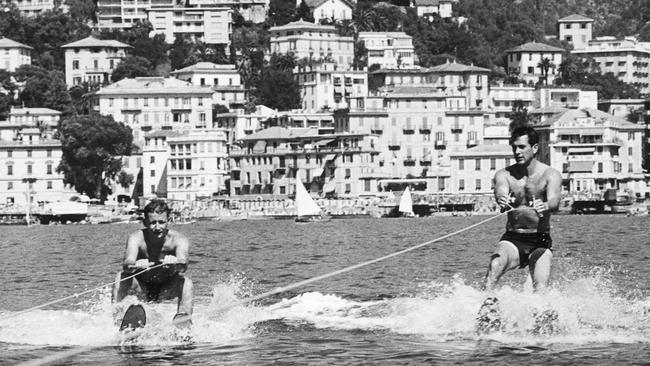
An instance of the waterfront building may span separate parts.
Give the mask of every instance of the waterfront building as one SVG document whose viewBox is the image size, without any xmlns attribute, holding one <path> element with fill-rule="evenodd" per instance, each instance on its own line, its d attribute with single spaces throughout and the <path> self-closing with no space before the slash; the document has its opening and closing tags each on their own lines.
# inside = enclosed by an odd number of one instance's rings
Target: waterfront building
<svg viewBox="0 0 650 366">
<path fill-rule="evenodd" d="M 589 58 L 593 59 L 600 69 L 601 74 L 611 73 L 620 80 L 634 86 L 643 94 L 650 94 L 650 73 L 649 69 L 650 61 L 650 42 L 640 42 L 634 37 L 630 36 L 619 39 L 609 36 L 604 36 L 590 40 L 585 48 L 570 52 L 585 59 Z"/>
<path fill-rule="evenodd" d="M 416 63 L 416 58 L 412 41 L 412 37 L 403 32 L 359 32 L 358 36 L 358 40 L 363 43 L 367 51 L 367 65 L 370 66 L 377 64 L 382 68 L 406 68 L 413 67 Z"/>
<path fill-rule="evenodd" d="M 54 10 L 58 8 L 65 12 L 68 10 L 67 5 L 63 4 L 65 2 L 58 2 L 54 0 L 19 0 L 11 2 L 17 7 L 21 14 L 27 17 L 32 17 L 44 12 Z"/>
<path fill-rule="evenodd" d="M 352 20 L 352 14 L 355 1 L 342 0 L 296 0 L 296 8 L 304 1 L 312 12 L 316 24 L 324 20 L 329 21 L 333 21 Z"/>
<path fill-rule="evenodd" d="M 574 50 L 582 49 L 586 47 L 588 43 L 592 38 L 592 30 L 594 21 L 595 20 L 578 14 L 573 14 L 557 20 L 557 29 L 558 39 L 566 42 L 572 45 Z"/>
<path fill-rule="evenodd" d="M 298 59 L 332 61 L 342 66 L 347 67 L 352 64 L 354 56 L 354 37 L 340 36 L 334 26 L 314 24 L 306 21 L 301 20 L 281 26 L 270 27 L 270 49 L 271 53 L 285 54 L 291 53 Z"/>
<path fill-rule="evenodd" d="M 174 78 L 152 77 L 137 77 L 124 79 L 98 90 L 93 96 L 95 108 L 100 114 L 112 116 L 116 121 L 121 122 L 132 128 L 135 144 L 143 145 L 145 132 L 163 129 L 183 130 L 194 129 L 205 129 L 212 125 L 212 89 L 208 86 L 195 86 L 188 82 Z"/>
<path fill-rule="evenodd" d="M 189 5 L 192 7 L 204 8 L 219 7 L 223 7 L 230 8 L 237 11 L 242 17 L 246 21 L 254 23 L 261 23 L 265 21 L 268 10 L 269 0 L 189 0 Z"/>
<path fill-rule="evenodd" d="M 145 196 L 153 196 L 164 197 L 174 200 L 192 201 L 204 198 L 211 198 L 215 195 L 225 190 L 228 171 L 227 137 L 224 129 L 205 129 L 207 130 L 163 131 L 156 131 L 146 135 L 143 150 L 143 187 Z"/>
<path fill-rule="evenodd" d="M 410 6 L 416 8 L 417 13 L 418 17 L 422 17 L 427 19 L 429 21 L 433 21 L 437 17 L 445 19 L 452 17 L 452 4 L 458 0 L 412 0 Z"/>
<path fill-rule="evenodd" d="M 242 110 L 234 112 L 223 113 L 217 114 L 213 124 L 213 128 L 225 129 L 228 147 L 244 137 L 264 128 L 263 123 L 270 119 L 277 117 L 277 111 L 262 105 L 257 105 L 255 110 L 248 113 Z"/>
<path fill-rule="evenodd" d="M 494 113 L 484 110 L 466 108 L 465 97 L 459 94 L 449 95 L 436 86 L 385 86 L 374 94 L 365 98 L 351 98 L 349 110 L 335 111 L 335 122 L 336 132 L 370 133 L 378 136 L 377 146 L 382 153 L 379 157 L 379 168 L 380 184 L 418 177 L 426 186 L 425 192 L 430 193 L 451 192 L 451 168 L 450 153 L 464 150 L 482 143 L 484 126 L 490 122 Z"/>
<path fill-rule="evenodd" d="M 112 193 L 107 197 L 107 201 L 122 202 L 129 202 L 129 200 L 135 200 L 143 195 L 142 188 L 143 175 L 142 166 L 142 162 L 143 156 L 142 152 L 134 152 L 130 156 L 121 156 L 122 168 L 114 180 L 109 181 Z M 133 177 L 131 184 L 124 186 L 119 181 L 119 175 L 123 172 Z"/>
<path fill-rule="evenodd" d="M 156 34 L 163 34 L 167 43 L 172 44 L 177 37 L 181 37 L 190 39 L 195 42 L 199 41 L 211 45 L 224 45 L 227 51 L 232 35 L 232 18 L 233 10 L 228 7 L 217 6 L 219 7 L 202 7 L 198 8 L 178 7 L 151 7 L 146 9 L 147 20 L 152 24 L 153 28 L 149 36 L 152 37 Z"/>
<path fill-rule="evenodd" d="M 19 139 L 9 140 L 0 140 L 0 153 L 3 163 L 0 169 L 0 206 L 19 206 L 24 208 L 27 202 L 34 205 L 38 202 L 48 202 L 62 200 L 71 193 L 70 189 L 66 188 L 63 182 L 63 175 L 55 171 L 61 160 L 62 152 L 60 140 L 40 139 L 40 131 L 36 128 L 26 128 L 21 131 Z"/>
<path fill-rule="evenodd" d="M 483 144 L 461 151 L 457 151 L 450 153 L 451 176 L 450 183 L 450 193 L 455 194 L 492 195 L 494 191 L 494 176 L 497 171 L 513 164 L 514 162 L 512 148 L 507 144 Z"/>
<path fill-rule="evenodd" d="M 246 101 L 245 98 L 246 91 L 241 83 L 241 77 L 237 70 L 235 65 L 225 64 L 216 64 L 208 62 L 200 62 L 182 69 L 171 72 L 171 75 L 181 80 L 184 80 L 198 86 L 210 86 L 214 92 L 212 100 L 212 104 L 219 104 L 231 109 L 242 109 Z"/>
<path fill-rule="evenodd" d="M 561 48 L 555 47 L 543 43 L 529 42 L 506 51 L 508 74 L 514 75 L 530 84 L 536 84 L 544 81 L 545 75 L 543 69 L 538 66 L 543 59 L 548 59 L 550 62 L 547 78 L 545 85 L 551 85 L 559 75 L 558 68 L 562 61 L 562 53 L 565 51 Z"/>
<path fill-rule="evenodd" d="M 28 46 L 4 37 L 0 37 L 0 69 L 10 72 L 14 72 L 19 67 L 23 65 L 31 65 L 31 53 L 33 49 L 32 47 Z"/>
<path fill-rule="evenodd" d="M 318 197 L 357 197 L 361 195 L 373 195 L 379 192 L 375 172 L 378 166 L 376 143 L 376 136 L 366 134 L 344 133 L 319 135 L 316 128 L 294 128 L 272 127 L 244 137 L 240 142 L 240 149 L 231 150 L 230 160 L 231 168 L 230 194 L 234 198 L 241 198 L 250 195 L 262 197 L 266 195 L 285 196 L 295 194 L 295 185 L 297 180 L 303 183 L 311 194 Z"/>
<path fill-rule="evenodd" d="M 540 148 L 538 156 L 541 160 L 561 172 L 563 179 L 563 190 L 570 192 L 598 192 L 611 188 L 623 190 L 628 189 L 643 196 L 648 191 L 642 166 L 643 156 L 642 148 L 645 126 L 631 123 L 623 119 L 595 109 L 588 108 L 584 109 L 569 109 L 550 118 L 543 124 L 536 126 L 540 134 Z"/>
<path fill-rule="evenodd" d="M 316 111 L 326 111 L 343 108 L 347 108 L 347 100 L 351 97 L 364 96 L 368 94 L 368 79 L 367 70 L 355 70 L 344 68 L 340 68 L 336 63 L 325 63 L 314 66 L 295 67 L 293 74 L 300 86 L 303 111 L 313 112 Z"/>
<path fill-rule="evenodd" d="M 66 83 L 69 87 L 87 82 L 93 84 L 106 84 L 110 82 L 110 75 L 132 47 L 126 44 L 113 40 L 101 40 L 90 36 L 83 39 L 61 46 L 65 51 L 65 73 Z"/>
<path fill-rule="evenodd" d="M 129 0 L 97 0 L 97 27 L 100 29 L 128 29 L 138 22 L 143 22 L 147 20 L 146 10 L 152 7 L 172 7 L 177 3 L 173 0 L 143 0 L 139 1 Z"/>
</svg>

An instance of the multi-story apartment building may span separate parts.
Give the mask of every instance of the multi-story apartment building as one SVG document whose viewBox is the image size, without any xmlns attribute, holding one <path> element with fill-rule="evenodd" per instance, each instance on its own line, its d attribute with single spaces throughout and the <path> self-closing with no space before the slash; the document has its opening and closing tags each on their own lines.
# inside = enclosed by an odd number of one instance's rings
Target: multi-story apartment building
<svg viewBox="0 0 650 366">
<path fill-rule="evenodd" d="M 66 84 L 69 86 L 79 85 L 85 82 L 96 84 L 105 84 L 109 82 L 112 72 L 126 55 L 131 46 L 114 40 L 101 40 L 91 36 L 62 46 L 65 51 L 65 70 Z"/>
<path fill-rule="evenodd" d="M 426 193 L 448 192 L 451 188 L 451 153 L 464 150 L 480 144 L 483 138 L 484 125 L 488 124 L 491 118 L 490 112 L 466 107 L 466 97 L 459 94 L 449 95 L 436 86 L 405 86 L 383 87 L 377 94 L 364 98 L 351 98 L 350 109 L 335 112 L 336 132 L 369 133 L 378 135 L 377 147 L 382 153 L 379 157 L 379 176 L 393 180 L 417 177 L 426 183 Z"/>
<path fill-rule="evenodd" d="M 100 29 L 126 29 L 130 28 L 137 22 L 142 22 L 147 20 L 146 10 L 152 7 L 173 7 L 177 3 L 173 0 L 97 0 L 97 27 Z"/>
<path fill-rule="evenodd" d="M 364 45 L 367 50 L 367 64 L 370 66 L 377 64 L 382 68 L 409 68 L 416 64 L 414 48 L 412 41 L 412 37 L 403 32 L 359 32 L 358 38 Z"/>
<path fill-rule="evenodd" d="M 550 86 L 559 75 L 558 68 L 562 61 L 562 53 L 565 51 L 561 48 L 555 47 L 543 43 L 529 42 L 506 51 L 508 73 L 516 76 L 528 83 L 535 84 L 542 81 L 547 77 L 546 84 Z M 548 75 L 545 75 L 544 71 L 539 65 L 544 59 L 548 59 L 550 63 L 548 71 Z"/>
<path fill-rule="evenodd" d="M 144 141 L 144 132 L 165 129 L 183 130 L 192 129 L 204 129 L 212 126 L 212 89 L 208 86 L 195 86 L 188 82 L 173 78 L 153 77 L 139 77 L 134 79 L 128 78 L 102 88 L 93 94 L 95 109 L 101 114 L 112 116 L 116 121 L 124 123 L 133 129 L 134 143 L 141 145 Z"/>
<path fill-rule="evenodd" d="M 21 131 L 20 140 L 0 141 L 0 156 L 3 161 L 0 171 L 0 204 L 20 206 L 24 207 L 27 202 L 34 204 L 38 202 L 46 202 L 62 200 L 72 192 L 64 186 L 63 175 L 55 171 L 61 160 L 62 152 L 60 140 L 41 140 L 38 128 L 27 128 Z"/>
<path fill-rule="evenodd" d="M 368 76 L 366 70 L 355 70 L 343 68 L 338 68 L 336 64 L 330 63 L 326 63 L 311 67 L 296 67 L 293 73 L 301 88 L 302 111 L 331 110 L 347 107 L 347 101 L 350 97 L 365 96 L 368 94 Z"/>
<path fill-rule="evenodd" d="M 347 67 L 352 64 L 354 56 L 354 41 L 353 37 L 340 36 L 334 26 L 320 25 L 301 20 L 281 26 L 270 27 L 270 51 L 273 53 L 283 54 L 292 53 L 297 59 L 320 60 L 327 60 L 335 62 L 339 65 Z"/>
<path fill-rule="evenodd" d="M 640 42 L 634 37 L 626 37 L 622 39 L 618 39 L 608 36 L 606 37 L 598 37 L 589 41 L 587 46 L 582 49 L 572 51 L 572 54 L 585 58 L 592 58 L 598 65 L 602 74 L 611 73 L 620 80 L 634 86 L 643 94 L 650 94 L 650 42 Z"/>
<path fill-rule="evenodd" d="M 452 17 L 452 4 L 458 0 L 412 0 L 410 4 L 411 7 L 415 7 L 417 12 L 418 17 L 423 17 L 432 22 L 435 17 L 443 18 L 444 19 Z"/>
<path fill-rule="evenodd" d="M 577 14 L 573 14 L 557 20 L 557 28 L 558 40 L 565 41 L 572 45 L 574 50 L 582 49 L 586 47 L 588 43 L 592 38 L 593 19 Z"/>
<path fill-rule="evenodd" d="M 243 111 L 231 112 L 218 114 L 213 122 L 213 127 L 226 130 L 228 147 L 245 136 L 264 128 L 263 123 L 269 119 L 277 117 L 277 112 L 274 110 L 259 104 L 254 111 L 250 113 L 246 113 Z"/>
<path fill-rule="evenodd" d="M 284 112 L 262 122 L 263 128 L 277 127 L 292 128 L 309 128 L 316 129 L 319 134 L 331 134 L 335 132 L 334 119 L 332 111 L 317 111 L 313 112 L 298 110 L 289 112 Z"/>
<path fill-rule="evenodd" d="M 255 23 L 260 23 L 265 21 L 269 4 L 269 0 L 189 0 L 189 5 L 193 7 L 205 8 L 206 7 L 227 7 L 235 10 L 243 17 L 245 21 L 249 21 Z"/>
<path fill-rule="evenodd" d="M 205 129 L 207 130 L 175 131 L 159 131 L 148 134 L 145 138 L 145 144 L 143 148 L 143 184 L 145 196 L 163 196 L 173 200 L 185 200 L 190 201 L 205 198 L 209 198 L 225 190 L 228 171 L 227 137 L 224 129 Z"/>
<path fill-rule="evenodd" d="M 463 108 L 479 109 L 484 108 L 483 103 L 488 99 L 488 77 L 490 70 L 484 68 L 447 61 L 446 63 L 430 68 L 398 69 L 383 69 L 375 71 L 368 77 L 374 80 L 368 83 L 377 86 L 430 86 L 435 88 L 445 95 L 450 96 L 462 96 L 465 100 L 463 104 Z M 458 98 L 457 103 L 461 103 Z"/>
<path fill-rule="evenodd" d="M 231 151 L 231 196 L 257 195 L 287 195 L 294 194 L 296 181 L 301 181 L 312 194 L 321 197 L 356 197 L 366 194 L 376 194 L 378 186 L 375 171 L 378 166 L 377 151 L 375 146 L 376 136 L 365 134 L 344 133 L 327 135 L 319 135 L 317 129 L 272 127 L 245 137 L 240 141 L 241 149 Z"/>
<path fill-rule="evenodd" d="M 597 91 L 585 91 L 575 88 L 551 87 L 541 87 L 536 89 L 534 95 L 534 107 L 540 109 L 551 107 L 556 107 L 568 109 L 597 109 Z"/>
<path fill-rule="evenodd" d="M 228 49 L 232 34 L 232 18 L 233 10 L 228 7 L 201 7 L 197 8 L 177 7 L 152 7 L 146 9 L 147 20 L 152 23 L 153 29 L 150 34 L 151 38 L 156 34 L 163 34 L 167 43 L 172 44 L 177 37 L 182 37 L 212 45 L 224 45 Z"/>
<path fill-rule="evenodd" d="M 462 151 L 458 151 L 450 153 L 451 175 L 450 193 L 455 194 L 489 195 L 493 193 L 494 189 L 493 179 L 496 172 L 514 163 L 512 148 L 507 144 L 484 144 Z"/>
<path fill-rule="evenodd" d="M 212 103 L 223 105 L 230 109 L 241 109 L 245 103 L 245 91 L 244 87 L 241 83 L 241 77 L 234 65 L 227 64 L 221 65 L 208 62 L 200 62 L 182 69 L 171 72 L 172 75 L 181 80 L 185 80 L 195 85 L 212 87 L 214 92 Z"/>
<path fill-rule="evenodd" d="M 323 20 L 331 21 L 332 20 L 339 21 L 352 19 L 352 15 L 354 4 L 356 2 L 345 0 L 296 0 L 296 7 L 300 6 L 301 2 L 304 1 L 312 12 L 315 22 L 319 23 Z"/>
<path fill-rule="evenodd" d="M 538 154 L 540 159 L 562 173 L 563 181 L 563 190 L 571 192 L 584 191 L 601 191 L 608 188 L 629 189 L 643 196 L 648 190 L 642 167 L 642 147 L 644 135 L 644 126 L 631 123 L 623 119 L 595 109 L 570 109 L 551 118 L 544 124 L 537 126 L 540 136 L 540 150 Z"/>
<path fill-rule="evenodd" d="M 4 37 L 0 37 L 0 69 L 10 72 L 14 72 L 19 67 L 23 65 L 31 65 L 31 53 L 33 49 L 32 47 L 28 46 Z"/>
<path fill-rule="evenodd" d="M 28 128 L 37 128 L 40 132 L 40 139 L 52 139 L 61 118 L 61 112 L 46 108 L 21 108 L 11 107 L 8 117 L 7 122 L 0 122 L 0 140 L 5 140 L 7 141 L 20 139 L 20 135 L 23 129 Z"/>
<path fill-rule="evenodd" d="M 533 107 L 533 103 L 535 100 L 535 89 L 534 87 L 521 84 L 511 84 L 509 85 L 501 83 L 501 84 L 489 86 L 489 100 L 487 104 L 488 108 L 494 111 L 495 115 L 495 123 L 502 124 L 506 124 L 510 122 L 509 116 L 513 109 L 515 102 L 520 102 L 527 110 L 531 110 Z"/>
<path fill-rule="evenodd" d="M 67 11 L 67 5 L 63 5 L 63 2 L 57 2 L 54 0 L 19 0 L 12 2 L 18 9 L 22 14 L 28 17 L 37 15 L 43 12 L 59 8 L 63 11 Z"/>
<path fill-rule="evenodd" d="M 643 115 L 647 112 L 644 107 L 648 100 L 642 99 L 602 99 L 598 101 L 598 109 L 612 115 L 626 119 L 632 116 L 638 118 L 639 122 L 643 122 Z"/>
</svg>

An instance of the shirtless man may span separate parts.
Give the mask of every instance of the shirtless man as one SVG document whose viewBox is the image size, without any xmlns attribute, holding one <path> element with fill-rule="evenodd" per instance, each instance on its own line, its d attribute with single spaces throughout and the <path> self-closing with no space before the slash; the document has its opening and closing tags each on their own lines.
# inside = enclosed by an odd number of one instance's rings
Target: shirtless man
<svg viewBox="0 0 650 366">
<path fill-rule="evenodd" d="M 143 300 L 156 302 L 168 299 L 178 298 L 177 314 L 174 318 L 175 322 L 182 322 L 189 321 L 193 310 L 193 285 L 191 279 L 181 274 L 187 270 L 188 263 L 189 243 L 188 239 L 177 231 L 168 229 L 168 223 L 171 210 L 164 200 L 154 199 L 144 207 L 144 222 L 145 228 L 132 233 L 127 239 L 126 248 L 123 264 L 123 270 L 117 275 L 116 284 L 113 289 L 113 299 L 118 302 L 131 293 L 135 293 Z M 130 276 L 138 272 L 142 272 L 135 277 L 136 281 L 132 278 L 124 280 L 122 278 Z M 164 264 L 150 270 L 144 271 L 147 267 Z"/>
<path fill-rule="evenodd" d="M 552 255 L 552 241 L 550 235 L 550 213 L 557 210 L 559 205 L 562 179 L 559 172 L 536 159 L 538 148 L 538 135 L 532 127 L 518 127 L 512 133 L 510 141 L 516 163 L 495 173 L 495 198 L 502 211 L 513 208 L 508 214 L 506 231 L 501 238 L 491 259 L 485 281 L 485 288 L 490 291 L 505 272 L 517 268 L 529 266 L 535 292 L 546 288 L 550 276 Z"/>
</svg>

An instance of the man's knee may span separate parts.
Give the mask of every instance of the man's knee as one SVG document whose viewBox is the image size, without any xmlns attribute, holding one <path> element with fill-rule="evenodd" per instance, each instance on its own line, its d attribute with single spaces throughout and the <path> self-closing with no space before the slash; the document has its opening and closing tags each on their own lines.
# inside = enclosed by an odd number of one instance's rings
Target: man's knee
<svg viewBox="0 0 650 366">
<path fill-rule="evenodd" d="M 530 254 L 529 259 L 530 263 L 534 266 L 540 259 L 544 258 L 544 259 L 548 258 L 549 261 L 552 257 L 552 252 L 550 249 L 544 248 L 537 248 Z"/>
<path fill-rule="evenodd" d="M 489 268 L 491 272 L 499 272 L 503 271 L 506 265 L 506 260 L 498 253 L 494 253 L 490 258 Z"/>
</svg>

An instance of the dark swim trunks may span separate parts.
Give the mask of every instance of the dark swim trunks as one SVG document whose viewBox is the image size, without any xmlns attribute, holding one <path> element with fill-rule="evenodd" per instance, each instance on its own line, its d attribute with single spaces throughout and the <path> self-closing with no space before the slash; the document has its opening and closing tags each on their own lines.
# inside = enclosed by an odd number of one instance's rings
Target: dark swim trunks
<svg viewBox="0 0 650 366">
<path fill-rule="evenodd" d="M 184 281 L 184 276 L 176 271 L 170 272 L 163 268 L 159 268 L 136 276 L 139 285 L 144 293 L 147 302 L 160 302 L 160 295 L 164 287 L 170 283 L 179 280 Z"/>
<path fill-rule="evenodd" d="M 529 258 L 532 253 L 539 248 L 552 250 L 552 240 L 549 233 L 521 233 L 511 232 L 507 231 L 501 238 L 500 241 L 508 241 L 514 244 L 517 248 L 519 252 L 520 262 L 520 268 L 524 268 L 529 265 Z"/>
</svg>

